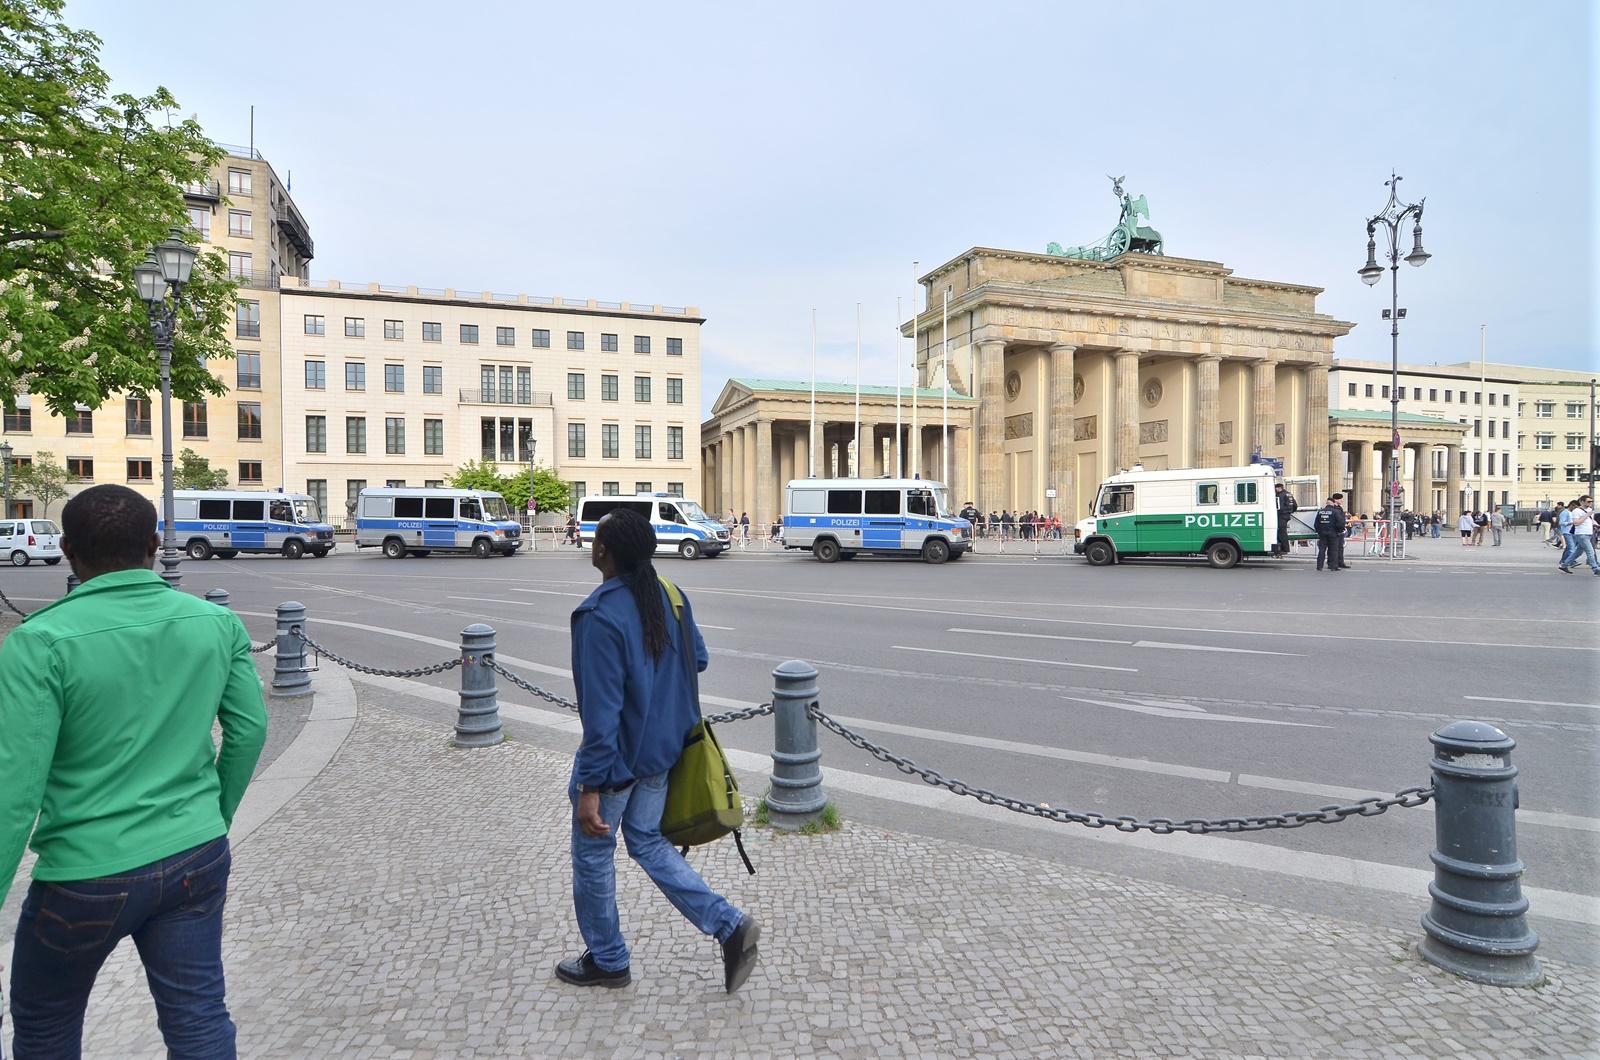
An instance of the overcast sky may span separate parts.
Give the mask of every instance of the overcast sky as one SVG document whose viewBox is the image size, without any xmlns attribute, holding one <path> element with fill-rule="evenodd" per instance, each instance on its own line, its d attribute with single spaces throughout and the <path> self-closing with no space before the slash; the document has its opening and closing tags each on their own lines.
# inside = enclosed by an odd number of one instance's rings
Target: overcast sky
<svg viewBox="0 0 1600 1060">
<path fill-rule="evenodd" d="M 864 382 L 895 382 L 895 298 L 912 299 L 914 258 L 927 270 L 975 245 L 1027 250 L 1099 240 L 1117 219 L 1106 175 L 1124 173 L 1174 255 L 1220 261 L 1240 275 L 1324 286 L 1318 309 L 1359 325 L 1336 349 L 1341 356 L 1387 358 L 1386 289 L 1361 285 L 1365 219 L 1383 206 L 1391 165 L 1409 198 L 1427 197 L 1425 268 L 1401 270 L 1403 362 L 1476 359 L 1480 323 L 1487 323 L 1490 360 L 1586 369 L 1595 366 L 1595 22 L 1591 3 L 1085 4 L 639 4 L 441 3 L 277 0 L 271 4 L 70 0 L 68 21 L 99 32 L 117 88 L 142 92 L 165 83 L 218 141 L 246 142 L 254 103 L 256 145 L 292 185 L 318 245 L 313 277 L 700 306 L 706 404 L 730 375 L 808 376 L 811 308 L 819 310 L 822 375 L 853 379 L 856 302 L 864 303 Z"/>
</svg>

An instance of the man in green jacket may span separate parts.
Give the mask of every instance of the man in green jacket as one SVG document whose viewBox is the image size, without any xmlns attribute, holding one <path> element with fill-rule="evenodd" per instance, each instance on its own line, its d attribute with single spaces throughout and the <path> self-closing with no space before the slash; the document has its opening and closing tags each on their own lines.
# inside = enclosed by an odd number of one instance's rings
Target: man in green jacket
<svg viewBox="0 0 1600 1060">
<path fill-rule="evenodd" d="M 101 485 L 77 494 L 62 511 L 62 548 L 82 586 L 30 616 L 0 644 L 0 900 L 6 897 L 28 840 L 38 856 L 15 936 L 10 989 L 16 1059 L 79 1057 L 85 1008 L 99 968 L 124 937 L 132 936 L 144 964 L 170 1058 L 234 1058 L 235 1030 L 225 1004 L 220 932 L 230 864 L 227 832 L 264 744 L 267 718 L 247 632 L 232 612 L 168 587 L 151 570 L 158 545 L 155 510 L 148 500 L 123 486 Z M 221 751 L 213 744 L 212 724 L 221 720 Z"/>
</svg>

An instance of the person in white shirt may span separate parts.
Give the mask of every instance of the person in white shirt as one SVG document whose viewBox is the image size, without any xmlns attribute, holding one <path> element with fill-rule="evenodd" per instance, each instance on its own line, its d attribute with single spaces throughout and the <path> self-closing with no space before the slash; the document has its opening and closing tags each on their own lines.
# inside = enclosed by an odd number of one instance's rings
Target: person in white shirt
<svg viewBox="0 0 1600 1060">
<path fill-rule="evenodd" d="M 1475 523 L 1470 511 L 1463 510 L 1458 522 L 1458 529 L 1461 535 L 1461 542 L 1463 547 L 1467 547 L 1473 544 L 1471 540 L 1475 529 Z"/>
<path fill-rule="evenodd" d="M 1600 576 L 1600 560 L 1597 560 L 1594 543 L 1595 521 L 1592 496 L 1579 497 L 1577 508 L 1571 510 L 1571 532 L 1574 546 L 1566 563 L 1559 568 L 1565 573 L 1571 573 L 1572 567 L 1579 555 L 1585 558 L 1593 574 Z"/>
</svg>

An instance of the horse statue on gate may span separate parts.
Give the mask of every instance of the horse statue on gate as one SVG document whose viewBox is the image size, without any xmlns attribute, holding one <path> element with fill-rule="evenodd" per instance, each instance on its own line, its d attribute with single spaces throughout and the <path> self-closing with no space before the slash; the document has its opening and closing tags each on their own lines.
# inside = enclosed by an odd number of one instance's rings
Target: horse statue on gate
<svg viewBox="0 0 1600 1060">
<path fill-rule="evenodd" d="M 1135 199 L 1123 189 L 1124 176 L 1109 177 L 1114 196 L 1120 201 L 1121 209 L 1117 225 L 1107 237 L 1093 245 L 1064 248 L 1059 243 L 1051 242 L 1046 249 L 1048 255 L 1098 261 L 1108 261 L 1128 252 L 1163 255 L 1163 239 L 1158 230 L 1138 224 L 1140 218 L 1149 219 L 1149 210 L 1145 195 Z"/>
</svg>

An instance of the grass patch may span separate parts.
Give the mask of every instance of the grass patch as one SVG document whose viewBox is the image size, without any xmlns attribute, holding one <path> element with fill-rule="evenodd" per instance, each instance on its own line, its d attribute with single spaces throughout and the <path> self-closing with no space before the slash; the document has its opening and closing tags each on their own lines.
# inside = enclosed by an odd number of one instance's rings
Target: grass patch
<svg viewBox="0 0 1600 1060">
<path fill-rule="evenodd" d="M 818 818 L 807 823 L 799 828 L 796 834 L 811 836 L 825 834 L 837 831 L 841 828 L 841 819 L 836 806 L 830 801 L 825 805 Z M 764 796 L 756 802 L 756 808 L 751 819 L 753 826 L 779 832 L 786 830 L 773 829 L 769 810 Z"/>
</svg>

